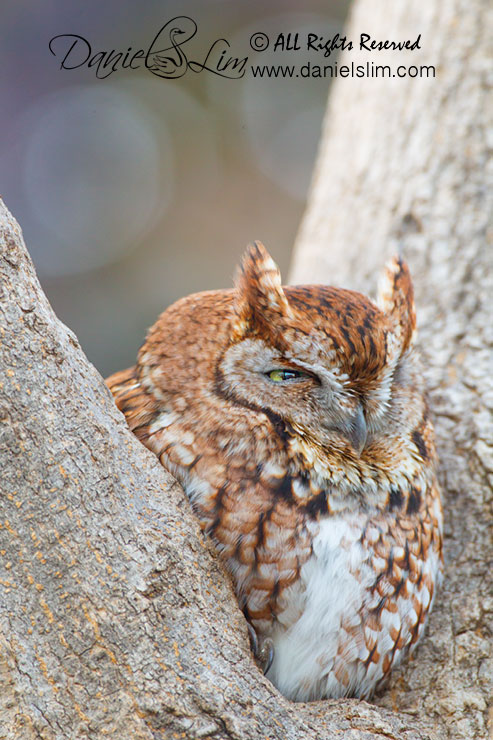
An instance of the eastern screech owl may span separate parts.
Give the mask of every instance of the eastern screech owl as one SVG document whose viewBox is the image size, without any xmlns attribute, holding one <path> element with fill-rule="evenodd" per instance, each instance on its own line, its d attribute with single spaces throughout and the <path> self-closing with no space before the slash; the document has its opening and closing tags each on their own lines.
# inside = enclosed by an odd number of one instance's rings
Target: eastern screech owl
<svg viewBox="0 0 493 740">
<path fill-rule="evenodd" d="M 267 675 L 287 698 L 303 700 L 348 696 L 369 698 L 420 639 L 442 570 L 442 511 L 436 479 L 434 438 L 425 398 L 422 372 L 414 346 L 415 320 L 412 284 L 406 263 L 394 258 L 384 273 L 378 305 L 357 292 L 320 285 L 282 287 L 279 271 L 263 246 L 256 242 L 245 254 L 235 289 L 204 292 L 183 298 L 166 310 L 151 328 L 134 367 L 111 376 L 107 382 L 132 431 L 181 482 L 206 533 L 212 538 L 233 576 L 240 605 L 260 639 L 273 641 L 273 660 Z"/>
</svg>

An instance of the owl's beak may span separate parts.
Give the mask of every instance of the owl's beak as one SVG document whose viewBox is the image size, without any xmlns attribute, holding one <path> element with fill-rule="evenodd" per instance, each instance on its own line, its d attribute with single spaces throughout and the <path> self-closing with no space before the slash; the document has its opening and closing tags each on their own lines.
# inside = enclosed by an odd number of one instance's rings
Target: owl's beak
<svg viewBox="0 0 493 740">
<path fill-rule="evenodd" d="M 348 439 L 358 455 L 361 455 L 366 443 L 367 435 L 367 426 L 362 406 L 360 404 L 350 423 L 350 428 L 346 435 Z"/>
</svg>

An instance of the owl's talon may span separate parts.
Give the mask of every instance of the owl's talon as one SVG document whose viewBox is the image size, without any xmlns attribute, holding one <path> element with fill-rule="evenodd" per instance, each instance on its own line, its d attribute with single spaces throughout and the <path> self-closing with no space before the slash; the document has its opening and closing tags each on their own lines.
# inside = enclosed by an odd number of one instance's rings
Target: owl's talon
<svg viewBox="0 0 493 740">
<path fill-rule="evenodd" d="M 247 626 L 249 634 L 250 642 L 250 646 L 253 653 L 256 658 L 259 651 L 259 645 L 257 635 L 254 629 L 251 624 L 247 621 Z"/>
<path fill-rule="evenodd" d="M 262 643 L 261 647 L 258 654 L 258 659 L 261 664 L 264 675 L 268 672 L 272 664 L 274 657 L 274 647 L 272 639 L 268 638 L 265 638 Z"/>
<path fill-rule="evenodd" d="M 247 624 L 250 640 L 251 649 L 257 662 L 265 675 L 267 673 L 272 664 L 274 656 L 274 650 L 273 641 L 269 638 L 263 639 L 261 645 L 256 632 L 250 623 L 248 621 Z"/>
</svg>

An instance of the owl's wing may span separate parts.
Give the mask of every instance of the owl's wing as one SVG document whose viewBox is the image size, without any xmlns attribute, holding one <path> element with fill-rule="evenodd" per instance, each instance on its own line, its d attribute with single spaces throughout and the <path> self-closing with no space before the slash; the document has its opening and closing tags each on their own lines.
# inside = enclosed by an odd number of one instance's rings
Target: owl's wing
<svg viewBox="0 0 493 740">
<path fill-rule="evenodd" d="M 136 372 L 136 367 L 134 366 L 125 370 L 117 372 L 109 377 L 105 381 L 113 395 L 118 408 L 125 416 L 130 429 L 142 442 L 148 435 L 148 428 L 157 412 L 157 401 L 143 389 Z"/>
</svg>

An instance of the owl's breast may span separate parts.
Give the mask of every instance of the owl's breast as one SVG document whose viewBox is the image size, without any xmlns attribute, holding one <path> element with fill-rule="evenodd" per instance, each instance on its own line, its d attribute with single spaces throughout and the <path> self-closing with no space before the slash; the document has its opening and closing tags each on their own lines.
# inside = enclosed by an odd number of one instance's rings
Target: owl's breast
<svg viewBox="0 0 493 740">
<path fill-rule="evenodd" d="M 396 665 L 413 649 L 422 633 L 441 571 L 441 539 L 432 528 L 417 526 L 422 533 L 412 541 L 406 539 L 397 520 L 372 519 L 360 514 L 349 517 L 328 517 L 319 523 L 314 534 L 311 556 L 303 566 L 298 581 L 287 589 L 281 599 L 283 608 L 267 633 L 274 643 L 274 660 L 267 675 L 283 694 L 294 700 L 306 700 L 353 695 L 367 699 L 387 677 L 392 666 Z"/>
<path fill-rule="evenodd" d="M 313 464 L 310 475 L 271 453 L 263 462 L 238 445 L 230 456 L 218 455 L 216 447 L 198 443 L 193 433 L 180 427 L 181 422 L 161 413 L 148 443 L 164 464 L 182 483 L 205 532 L 212 537 L 234 578 L 240 605 L 259 636 L 273 639 L 275 657 L 267 675 L 283 694 L 295 701 L 347 696 L 369 697 L 391 671 L 416 644 L 423 631 L 441 569 L 441 510 L 439 494 L 431 473 L 419 476 L 400 488 L 374 480 L 376 506 L 372 504 L 373 487 L 362 487 L 363 476 L 350 476 L 335 486 L 336 468 L 331 481 Z"/>
</svg>

